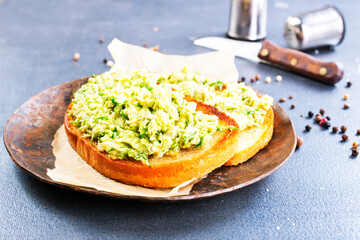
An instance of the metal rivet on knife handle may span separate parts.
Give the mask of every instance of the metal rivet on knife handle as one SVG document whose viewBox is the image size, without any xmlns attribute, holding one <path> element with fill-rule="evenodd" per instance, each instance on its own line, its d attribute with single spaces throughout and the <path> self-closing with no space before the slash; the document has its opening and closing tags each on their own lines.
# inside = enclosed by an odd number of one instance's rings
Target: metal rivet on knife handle
<svg viewBox="0 0 360 240">
<path fill-rule="evenodd" d="M 319 70 L 319 74 L 322 75 L 326 75 L 327 71 L 328 70 L 324 67 L 321 67 Z"/>
<path fill-rule="evenodd" d="M 297 63 L 298 62 L 296 58 L 292 58 L 290 61 L 290 64 L 293 66 L 295 66 Z"/>
<path fill-rule="evenodd" d="M 261 55 L 261 56 L 265 57 L 269 54 L 269 50 L 265 48 L 266 49 L 262 49 L 260 53 Z"/>
</svg>

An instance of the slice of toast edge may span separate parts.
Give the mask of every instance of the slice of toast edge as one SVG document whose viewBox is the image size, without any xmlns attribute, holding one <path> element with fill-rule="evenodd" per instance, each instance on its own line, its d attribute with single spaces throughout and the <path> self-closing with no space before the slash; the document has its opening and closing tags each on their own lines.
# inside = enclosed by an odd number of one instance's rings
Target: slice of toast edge
<svg viewBox="0 0 360 240">
<path fill-rule="evenodd" d="M 150 163 L 150 167 L 137 160 L 126 159 L 118 160 L 111 159 L 107 153 L 98 151 L 96 145 L 91 142 L 89 138 L 83 136 L 76 125 L 71 124 L 73 119 L 68 115 L 68 111 L 73 107 L 71 102 L 65 114 L 65 130 L 70 144 L 75 151 L 79 154 L 81 158 L 96 170 L 105 176 L 118 181 L 128 184 L 154 188 L 168 188 L 177 186 L 184 182 L 203 176 L 221 166 L 231 158 L 236 152 L 241 132 L 237 129 L 218 132 L 212 137 L 208 145 L 198 149 L 191 149 L 181 150 L 177 158 L 169 156 L 165 156 L 160 159 L 149 159 Z M 222 126 L 232 126 L 237 128 L 238 124 L 231 118 L 214 107 L 200 102 L 186 95 L 184 100 L 195 102 L 197 105 L 196 111 L 201 111 L 206 114 L 215 115 L 219 118 L 219 124 Z"/>
<path fill-rule="evenodd" d="M 262 149 L 267 146 L 271 139 L 273 134 L 274 124 L 274 113 L 271 107 L 267 111 L 264 121 L 260 126 L 248 128 L 242 131 L 241 132 L 239 140 L 239 144 L 236 152 L 232 158 L 227 161 L 224 165 L 227 166 L 235 166 L 244 163 L 252 157 Z"/>
</svg>

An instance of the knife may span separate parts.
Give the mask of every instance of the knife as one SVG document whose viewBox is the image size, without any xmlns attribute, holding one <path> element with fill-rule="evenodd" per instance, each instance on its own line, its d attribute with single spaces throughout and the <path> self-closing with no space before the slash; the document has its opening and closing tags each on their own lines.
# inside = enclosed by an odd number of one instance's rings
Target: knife
<svg viewBox="0 0 360 240">
<path fill-rule="evenodd" d="M 260 42 L 250 42 L 242 41 L 219 37 L 206 37 L 195 40 L 193 44 L 200 46 L 216 50 L 227 51 L 233 52 L 236 56 L 258 62 L 262 62 L 286 69 L 299 74 L 327 84 L 333 85 L 343 77 L 343 70 L 340 64 L 333 62 L 323 62 L 305 53 L 295 50 L 280 47 L 267 40 L 264 40 Z"/>
</svg>

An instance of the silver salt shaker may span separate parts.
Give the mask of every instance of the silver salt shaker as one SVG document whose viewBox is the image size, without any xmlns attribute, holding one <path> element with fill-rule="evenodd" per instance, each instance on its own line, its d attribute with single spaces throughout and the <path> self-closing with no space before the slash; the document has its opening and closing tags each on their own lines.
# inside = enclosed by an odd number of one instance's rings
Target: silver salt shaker
<svg viewBox="0 0 360 240">
<path fill-rule="evenodd" d="M 325 46 L 335 46 L 341 43 L 344 38 L 345 32 L 345 21 L 340 11 L 335 6 L 327 6 L 324 8 L 294 16 L 287 17 L 287 19 L 284 28 L 284 37 L 288 45 L 292 48 L 300 50 Z"/>
<path fill-rule="evenodd" d="M 227 33 L 229 37 L 237 39 L 253 41 L 264 39 L 266 35 L 267 1 L 268 0 L 232 0 L 230 16 L 229 29 Z"/>
</svg>

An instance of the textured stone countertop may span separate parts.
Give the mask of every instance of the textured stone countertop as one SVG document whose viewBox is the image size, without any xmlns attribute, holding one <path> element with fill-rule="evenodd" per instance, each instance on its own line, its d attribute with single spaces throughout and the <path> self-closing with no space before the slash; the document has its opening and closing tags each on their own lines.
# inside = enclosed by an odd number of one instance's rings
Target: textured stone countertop
<svg viewBox="0 0 360 240">
<path fill-rule="evenodd" d="M 344 14 L 346 21 L 346 34 L 344 42 L 332 51 L 321 49 L 318 54 L 309 52 L 323 61 L 336 61 L 342 63 L 345 72 L 343 80 L 334 86 L 328 86 L 297 75 L 262 64 L 257 64 L 238 58 L 234 60 L 241 76 L 245 76 L 247 81 L 256 74 L 261 74 L 261 80 L 251 84 L 278 100 L 284 96 L 288 101 L 280 104 L 291 118 L 298 136 L 304 138 L 304 144 L 280 170 L 257 183 L 233 192 L 202 200 L 172 203 L 155 203 L 117 200 L 61 189 L 38 181 L 17 167 L 12 161 L 3 143 L 0 144 L 0 239 L 109 239 L 113 238 L 136 239 L 346 239 L 360 239 L 360 157 L 351 158 L 351 143 L 360 140 L 355 131 L 360 128 L 360 41 L 360 5 L 357 1 L 294 0 L 283 2 L 268 0 L 268 39 L 282 46 L 286 46 L 282 33 L 283 25 L 287 16 L 322 7 L 328 4 L 336 4 Z M 108 69 L 102 59 L 110 57 L 106 47 L 112 38 L 116 37 L 123 41 L 141 46 L 146 42 L 149 47 L 159 45 L 161 51 L 171 54 L 187 55 L 211 51 L 192 45 L 192 39 L 207 36 L 223 36 L 227 30 L 230 4 L 230 0 L 156 1 L 73 0 L 57 1 L 36 0 L 32 1 L 0 0 L 0 131 L 2 135 L 7 120 L 15 109 L 28 99 L 44 89 L 94 73 L 100 73 Z M 347 125 L 348 142 L 341 142 L 341 134 L 331 134 L 331 130 L 323 130 L 311 120 L 305 117 L 310 110 L 316 113 L 323 107 L 333 126 Z M 344 94 L 349 94 L 349 110 L 343 110 Z M 79 52 L 82 56 L 78 62 L 72 61 L 73 52 Z M 283 82 L 274 81 L 277 74 L 283 75 Z M 269 84 L 264 81 L 266 76 L 272 77 L 274 82 Z M 310 132 L 303 131 L 307 123 L 313 127 Z M 101 36 L 106 40 L 102 45 L 98 41 Z M 354 84 L 347 89 L 346 81 L 350 81 Z M 296 107 L 290 110 L 292 103 Z M 292 94 L 293 100 L 287 99 Z"/>
</svg>

